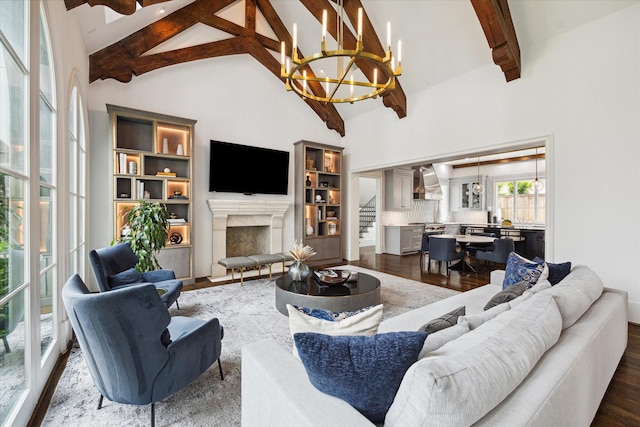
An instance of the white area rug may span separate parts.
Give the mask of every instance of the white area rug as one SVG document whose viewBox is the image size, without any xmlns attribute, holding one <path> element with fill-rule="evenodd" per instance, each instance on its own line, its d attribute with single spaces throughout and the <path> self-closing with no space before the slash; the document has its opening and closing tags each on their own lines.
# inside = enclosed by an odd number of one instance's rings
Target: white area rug
<svg viewBox="0 0 640 427">
<path fill-rule="evenodd" d="M 206 319 L 217 317 L 225 329 L 221 359 L 225 380 L 220 380 L 217 363 L 213 365 L 192 384 L 173 396 L 156 404 L 156 426 L 241 426 L 241 349 L 244 345 L 263 339 L 271 339 L 288 348 L 293 344 L 289 334 L 288 318 L 275 309 L 275 284 L 267 279 L 259 279 L 245 282 L 241 288 L 239 283 L 183 292 L 179 300 L 181 310 L 171 308 L 171 314 Z M 137 406 L 114 403 L 105 399 L 101 410 L 97 410 L 99 394 L 93 383 L 79 347 L 74 346 L 42 424 L 44 426 L 150 426 L 150 406 Z M 384 319 L 453 295 L 459 292 L 353 266 L 339 267 L 374 275 L 381 280 L 381 296 L 384 307 Z"/>
</svg>

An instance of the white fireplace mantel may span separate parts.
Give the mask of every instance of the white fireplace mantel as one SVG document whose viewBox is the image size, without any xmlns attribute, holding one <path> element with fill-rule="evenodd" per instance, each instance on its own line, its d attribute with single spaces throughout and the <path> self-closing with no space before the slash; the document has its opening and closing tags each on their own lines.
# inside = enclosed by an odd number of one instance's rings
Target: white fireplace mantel
<svg viewBox="0 0 640 427">
<path fill-rule="evenodd" d="M 208 199 L 207 203 L 212 215 L 212 277 L 226 276 L 226 268 L 218 264 L 218 260 L 226 257 L 226 233 L 228 227 L 253 226 L 268 226 L 270 231 L 270 253 L 282 252 L 283 244 L 283 218 L 290 205 L 290 201 L 264 200 L 236 200 Z"/>
</svg>

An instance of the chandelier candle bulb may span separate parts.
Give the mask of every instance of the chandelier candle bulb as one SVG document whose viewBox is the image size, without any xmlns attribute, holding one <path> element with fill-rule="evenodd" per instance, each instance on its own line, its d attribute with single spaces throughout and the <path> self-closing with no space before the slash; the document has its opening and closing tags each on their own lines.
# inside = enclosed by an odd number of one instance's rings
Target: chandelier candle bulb
<svg viewBox="0 0 640 427">
<path fill-rule="evenodd" d="M 325 9 L 323 10 L 322 19 L 322 41 L 325 42 L 326 42 L 327 27 L 327 10 Z"/>
<path fill-rule="evenodd" d="M 361 39 L 362 37 L 362 28 L 363 16 L 363 12 L 362 8 L 358 8 L 358 28 L 357 26 L 358 38 Z"/>
<path fill-rule="evenodd" d="M 296 57 L 295 54 L 295 53 L 297 49 L 297 25 L 295 22 L 293 25 L 293 38 L 292 53 L 292 57 Z"/>
<path fill-rule="evenodd" d="M 401 65 L 402 55 L 401 44 L 401 40 L 399 40 L 398 43 L 398 67 L 402 66 Z"/>
<path fill-rule="evenodd" d="M 373 83 L 374 86 L 377 86 L 378 70 L 377 68 L 374 68 Z"/>
</svg>

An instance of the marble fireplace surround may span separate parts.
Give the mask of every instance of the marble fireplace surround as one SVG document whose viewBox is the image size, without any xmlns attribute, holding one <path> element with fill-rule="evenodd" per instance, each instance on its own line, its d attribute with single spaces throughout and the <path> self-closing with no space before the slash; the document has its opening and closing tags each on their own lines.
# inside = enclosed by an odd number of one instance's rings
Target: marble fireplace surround
<svg viewBox="0 0 640 427">
<path fill-rule="evenodd" d="M 283 218 L 290 205 L 290 201 L 264 200 L 238 200 L 208 199 L 207 203 L 212 215 L 212 240 L 211 267 L 212 279 L 221 278 L 227 276 L 227 271 L 224 266 L 218 264 L 218 260 L 227 256 L 227 228 L 232 227 L 267 227 L 267 240 L 266 245 L 269 253 L 283 252 Z"/>
</svg>

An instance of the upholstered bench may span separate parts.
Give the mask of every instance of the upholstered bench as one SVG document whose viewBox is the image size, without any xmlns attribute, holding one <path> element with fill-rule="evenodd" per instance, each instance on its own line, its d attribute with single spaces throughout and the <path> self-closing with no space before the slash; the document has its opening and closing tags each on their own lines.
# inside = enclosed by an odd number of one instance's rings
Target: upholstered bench
<svg viewBox="0 0 640 427">
<path fill-rule="evenodd" d="M 259 265 L 256 261 L 248 257 L 240 256 L 235 257 L 231 257 L 219 259 L 218 263 L 228 269 L 231 269 L 232 276 L 232 280 L 235 280 L 234 273 L 237 268 L 240 273 L 241 278 L 240 282 L 242 287 L 243 281 L 243 272 L 249 267 L 253 267 Z"/>
<path fill-rule="evenodd" d="M 243 272 L 250 267 L 257 267 L 260 275 L 262 266 L 269 266 L 269 279 L 272 280 L 272 264 L 278 262 L 282 262 L 282 270 L 284 273 L 285 267 L 285 262 L 295 260 L 291 255 L 284 253 L 275 253 L 273 254 L 260 254 L 248 256 L 247 257 L 241 256 L 225 258 L 220 259 L 218 263 L 231 270 L 232 274 L 232 280 L 235 280 L 234 273 L 237 268 L 241 276 L 241 286 L 243 283 Z"/>
</svg>

